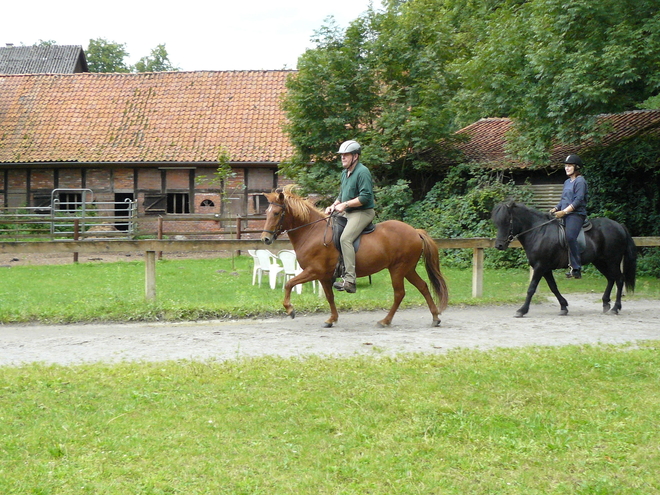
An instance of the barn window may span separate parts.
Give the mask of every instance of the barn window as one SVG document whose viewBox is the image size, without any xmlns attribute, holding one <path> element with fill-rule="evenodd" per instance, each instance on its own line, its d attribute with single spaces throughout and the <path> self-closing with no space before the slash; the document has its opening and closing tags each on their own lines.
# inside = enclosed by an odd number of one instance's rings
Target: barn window
<svg viewBox="0 0 660 495">
<path fill-rule="evenodd" d="M 38 214 L 49 214 L 51 210 L 51 194 L 35 194 L 33 197 L 33 202 L 32 206 L 34 207 L 34 212 Z"/>
<path fill-rule="evenodd" d="M 200 206 L 205 207 L 213 207 L 215 206 L 213 201 L 209 199 L 206 199 L 201 202 Z"/>
<path fill-rule="evenodd" d="M 82 193 L 64 192 L 59 193 L 59 210 L 74 211 L 82 207 Z"/>
<path fill-rule="evenodd" d="M 145 214 L 159 214 L 166 213 L 167 201 L 167 196 L 160 194 L 156 195 L 145 195 L 144 202 L 144 206 Z"/>
<path fill-rule="evenodd" d="M 167 193 L 167 213 L 176 214 L 185 214 L 190 213 L 189 198 L 189 193 Z"/>
</svg>

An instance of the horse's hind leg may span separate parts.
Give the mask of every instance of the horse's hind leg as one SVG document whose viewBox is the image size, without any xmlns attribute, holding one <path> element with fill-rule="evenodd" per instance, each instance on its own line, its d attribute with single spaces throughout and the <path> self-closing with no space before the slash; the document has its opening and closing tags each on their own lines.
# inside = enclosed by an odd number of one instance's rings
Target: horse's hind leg
<svg viewBox="0 0 660 495">
<path fill-rule="evenodd" d="M 440 326 L 441 321 L 439 317 L 439 312 L 431 294 L 429 290 L 428 285 L 418 274 L 414 268 L 405 277 L 409 282 L 417 288 L 424 297 L 431 312 L 433 318 L 432 323 L 432 327 Z"/>
<path fill-rule="evenodd" d="M 613 264 L 612 266 L 608 266 L 607 264 L 594 262 L 594 266 L 607 278 L 607 285 L 602 297 L 603 313 L 610 311 L 616 315 L 621 308 L 621 297 L 623 286 L 623 278 L 619 264 Z M 617 293 L 614 308 L 610 309 L 611 296 L 611 292 L 615 283 L 617 286 Z"/>
<path fill-rule="evenodd" d="M 394 295 L 394 299 L 392 307 L 384 319 L 383 319 L 376 323 L 378 327 L 390 327 L 392 319 L 405 295 L 404 278 L 399 270 L 394 270 L 390 268 L 390 274 Z"/>
<path fill-rule="evenodd" d="M 324 280 L 320 282 L 323 289 L 327 300 L 330 307 L 331 315 L 324 323 L 323 326 L 325 328 L 329 328 L 333 326 L 337 322 L 338 318 L 338 314 L 334 299 L 334 294 L 332 286 L 332 280 Z"/>
</svg>

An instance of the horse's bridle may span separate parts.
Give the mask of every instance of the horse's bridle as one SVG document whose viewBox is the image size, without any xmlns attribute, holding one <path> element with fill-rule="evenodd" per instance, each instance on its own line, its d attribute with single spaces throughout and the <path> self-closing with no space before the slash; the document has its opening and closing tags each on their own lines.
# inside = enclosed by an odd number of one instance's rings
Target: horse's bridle
<svg viewBox="0 0 660 495">
<path fill-rule="evenodd" d="M 274 231 L 266 230 L 261 231 L 273 235 L 273 240 L 277 240 L 277 237 L 288 232 L 297 230 L 303 227 L 317 223 L 325 220 L 326 221 L 329 219 L 325 217 L 290 229 L 283 230 L 283 222 L 287 211 L 286 204 L 275 203 L 273 202 L 269 202 L 269 205 L 273 206 L 277 206 L 281 208 L 282 212 Z"/>
<path fill-rule="evenodd" d="M 278 223 L 273 231 L 267 230 L 263 230 L 263 232 L 273 235 L 273 240 L 276 240 L 278 236 L 287 231 L 283 231 L 283 223 L 286 212 L 286 205 L 277 203 L 269 202 L 269 205 L 281 207 L 282 211 Z"/>
<path fill-rule="evenodd" d="M 519 233 L 514 235 L 513 230 L 513 216 L 512 209 L 513 205 L 506 205 L 509 213 L 509 230 L 507 238 L 503 241 L 508 248 L 510 243 L 518 239 L 522 235 L 531 231 L 539 228 L 559 220 L 559 219 L 555 217 L 549 220 L 538 225 L 532 227 Z M 501 239 L 496 239 L 497 242 L 501 241 Z"/>
</svg>

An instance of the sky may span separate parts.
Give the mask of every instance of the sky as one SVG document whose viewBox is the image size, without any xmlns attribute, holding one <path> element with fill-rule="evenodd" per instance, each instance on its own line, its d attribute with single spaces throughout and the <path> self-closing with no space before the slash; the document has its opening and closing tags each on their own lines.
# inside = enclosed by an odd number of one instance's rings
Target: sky
<svg viewBox="0 0 660 495">
<path fill-rule="evenodd" d="M 114 0 L 110 2 L 91 2 L 87 0 L 35 0 L 28 2 L 9 1 L 2 8 L 3 23 L 0 29 L 0 44 L 31 45 L 43 40 L 52 40 L 61 45 L 80 45 L 86 50 L 90 39 L 101 38 L 124 45 L 129 55 L 126 63 L 133 64 L 151 52 L 158 44 L 165 44 L 171 63 L 184 71 L 211 70 L 228 70 L 295 69 L 298 57 L 308 48 L 313 48 L 310 38 L 321 27 L 328 16 L 333 16 L 337 24 L 343 28 L 369 8 L 370 0 L 184 0 L 177 2 L 146 0 Z M 372 0 L 375 9 L 381 8 L 380 0 Z M 16 22 L 6 22 L 13 18 Z"/>
</svg>

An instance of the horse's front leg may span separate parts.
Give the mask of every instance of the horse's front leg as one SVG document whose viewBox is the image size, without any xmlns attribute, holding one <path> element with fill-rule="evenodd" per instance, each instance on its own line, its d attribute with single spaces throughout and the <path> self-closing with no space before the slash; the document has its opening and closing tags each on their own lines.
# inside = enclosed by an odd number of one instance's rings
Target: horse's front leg
<svg viewBox="0 0 660 495">
<path fill-rule="evenodd" d="M 532 298 L 536 291 L 541 278 L 543 274 L 543 270 L 539 268 L 534 268 L 532 279 L 528 287 L 526 299 L 523 305 L 516 311 L 515 317 L 519 318 L 523 316 L 528 313 Z"/>
<path fill-rule="evenodd" d="M 558 289 L 554 275 L 552 271 L 550 270 L 543 275 L 546 281 L 548 286 L 552 292 L 556 297 L 560 305 L 560 311 L 559 315 L 564 316 L 568 314 L 568 303 L 566 299 L 562 296 Z"/>
<path fill-rule="evenodd" d="M 287 281 L 284 286 L 284 291 L 285 293 L 283 303 L 286 312 L 291 318 L 295 318 L 295 310 L 293 306 L 290 301 L 291 292 L 296 285 L 302 284 L 309 281 L 316 280 L 316 278 L 311 271 L 304 270 L 298 274 Z"/>
</svg>

